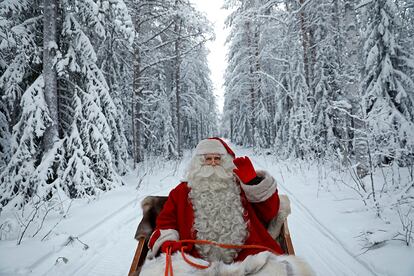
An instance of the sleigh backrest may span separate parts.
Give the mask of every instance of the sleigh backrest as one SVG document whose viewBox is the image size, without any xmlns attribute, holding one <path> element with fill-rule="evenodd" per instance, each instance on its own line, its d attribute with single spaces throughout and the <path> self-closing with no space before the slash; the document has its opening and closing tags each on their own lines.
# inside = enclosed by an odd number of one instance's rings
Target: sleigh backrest
<svg viewBox="0 0 414 276">
<path fill-rule="evenodd" d="M 148 251 L 148 246 L 147 246 L 150 236 L 154 230 L 156 225 L 156 220 L 164 205 L 167 200 L 168 196 L 147 196 L 142 202 L 141 204 L 143 212 L 143 217 L 137 228 L 135 235 L 135 239 L 139 241 L 129 274 L 129 276 L 135 275 L 139 275 L 141 268 L 145 261 Z M 290 237 L 289 229 L 288 231 L 286 216 L 290 213 L 290 205 L 288 213 L 287 211 L 283 217 L 279 218 L 282 222 L 278 225 L 269 225 L 269 229 L 271 227 L 275 228 L 270 232 L 276 233 L 280 233 L 278 236 L 273 238 L 277 240 L 285 252 L 290 255 L 295 255 Z M 281 195 L 280 198 L 286 201 L 290 204 L 286 196 Z"/>
<path fill-rule="evenodd" d="M 140 223 L 137 228 L 135 235 L 135 239 L 138 240 L 143 237 L 148 239 L 154 230 L 156 225 L 156 220 L 158 215 L 161 211 L 168 197 L 166 196 L 147 196 L 141 203 L 143 213 L 143 217 Z"/>
</svg>

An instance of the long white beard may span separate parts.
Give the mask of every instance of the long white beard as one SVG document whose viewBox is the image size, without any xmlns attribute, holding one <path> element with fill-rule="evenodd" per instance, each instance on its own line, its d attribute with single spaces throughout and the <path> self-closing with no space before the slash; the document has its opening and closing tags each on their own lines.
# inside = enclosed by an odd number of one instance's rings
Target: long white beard
<svg viewBox="0 0 414 276">
<path fill-rule="evenodd" d="M 231 169 L 226 170 L 221 166 L 202 166 L 197 170 L 189 173 L 188 184 L 191 189 L 189 195 L 191 201 L 194 209 L 194 223 L 193 227 L 196 232 L 197 239 L 214 241 L 220 243 L 243 245 L 247 235 L 247 227 L 243 217 L 244 209 L 241 202 L 240 189 L 234 180 Z M 213 246 L 205 245 L 196 245 L 196 247 L 203 258 L 209 261 L 222 261 L 226 263 L 231 263 L 237 255 L 240 250 L 230 249 L 225 249 Z"/>
</svg>

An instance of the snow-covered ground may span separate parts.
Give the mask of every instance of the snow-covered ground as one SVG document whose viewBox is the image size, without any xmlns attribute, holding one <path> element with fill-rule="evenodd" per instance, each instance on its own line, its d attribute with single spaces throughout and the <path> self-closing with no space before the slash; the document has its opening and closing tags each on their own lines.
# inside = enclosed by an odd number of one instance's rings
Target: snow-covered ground
<svg viewBox="0 0 414 276">
<path fill-rule="evenodd" d="M 132 238 L 142 215 L 140 202 L 146 195 L 165 195 L 179 182 L 189 158 L 188 153 L 182 162 L 160 163 L 153 159 L 123 178 L 126 185 L 116 190 L 105 193 L 99 199 L 90 201 L 86 199 L 73 201 L 64 219 L 60 221 L 58 216 L 48 216 L 37 234 L 32 238 L 39 226 L 30 227 L 20 245 L 16 246 L 16 238 L 19 234 L 13 226 L 14 213 L 2 212 L 0 218 L 3 231 L 0 243 L 0 275 L 127 275 L 137 242 Z M 365 250 L 367 239 L 381 238 L 367 235 L 366 233 L 379 233 L 390 228 L 396 218 L 384 211 L 384 216 L 380 219 L 375 216 L 374 210 L 366 207 L 356 193 L 340 184 L 341 175 L 332 173 L 327 167 L 295 162 L 275 162 L 273 156 L 255 156 L 250 150 L 232 146 L 238 156 L 247 155 L 251 157 L 256 168 L 268 170 L 277 179 L 280 193 L 287 194 L 291 200 L 292 212 L 288 219 L 293 242 L 297 255 L 305 259 L 319 275 L 387 275 L 410 276 L 414 275 L 414 248 L 405 246 L 399 241 L 390 241 L 379 243 L 376 249 Z M 7 232 L 6 225 L 12 231 Z"/>
</svg>

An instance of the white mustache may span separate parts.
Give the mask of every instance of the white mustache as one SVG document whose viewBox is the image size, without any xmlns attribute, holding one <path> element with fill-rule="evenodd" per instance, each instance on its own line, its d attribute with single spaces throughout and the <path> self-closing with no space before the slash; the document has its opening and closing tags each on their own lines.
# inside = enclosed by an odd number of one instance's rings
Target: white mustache
<svg viewBox="0 0 414 276">
<path fill-rule="evenodd" d="M 221 166 L 219 166 L 203 165 L 196 174 L 199 177 L 205 178 L 215 175 L 219 178 L 224 179 L 232 178 L 233 176 L 232 172 L 226 172 L 226 170 Z"/>
</svg>

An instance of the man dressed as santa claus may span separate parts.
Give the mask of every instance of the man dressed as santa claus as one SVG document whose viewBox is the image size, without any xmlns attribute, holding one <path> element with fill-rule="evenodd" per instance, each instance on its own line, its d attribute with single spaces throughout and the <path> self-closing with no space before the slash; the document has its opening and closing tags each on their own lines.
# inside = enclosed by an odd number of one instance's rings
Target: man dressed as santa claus
<svg viewBox="0 0 414 276">
<path fill-rule="evenodd" d="M 182 182 L 170 192 L 168 199 L 157 219 L 156 228 L 149 240 L 149 257 L 141 271 L 141 275 L 162 275 L 166 269 L 171 268 L 175 275 L 307 275 L 313 274 L 307 265 L 294 256 L 287 256 L 276 241 L 272 237 L 272 231 L 268 229 L 270 224 L 277 232 L 288 212 L 280 200 L 274 178 L 265 171 L 256 171 L 248 157 L 235 157 L 234 153 L 225 142 L 218 138 L 211 138 L 199 141 L 186 173 L 186 182 Z"/>
</svg>

